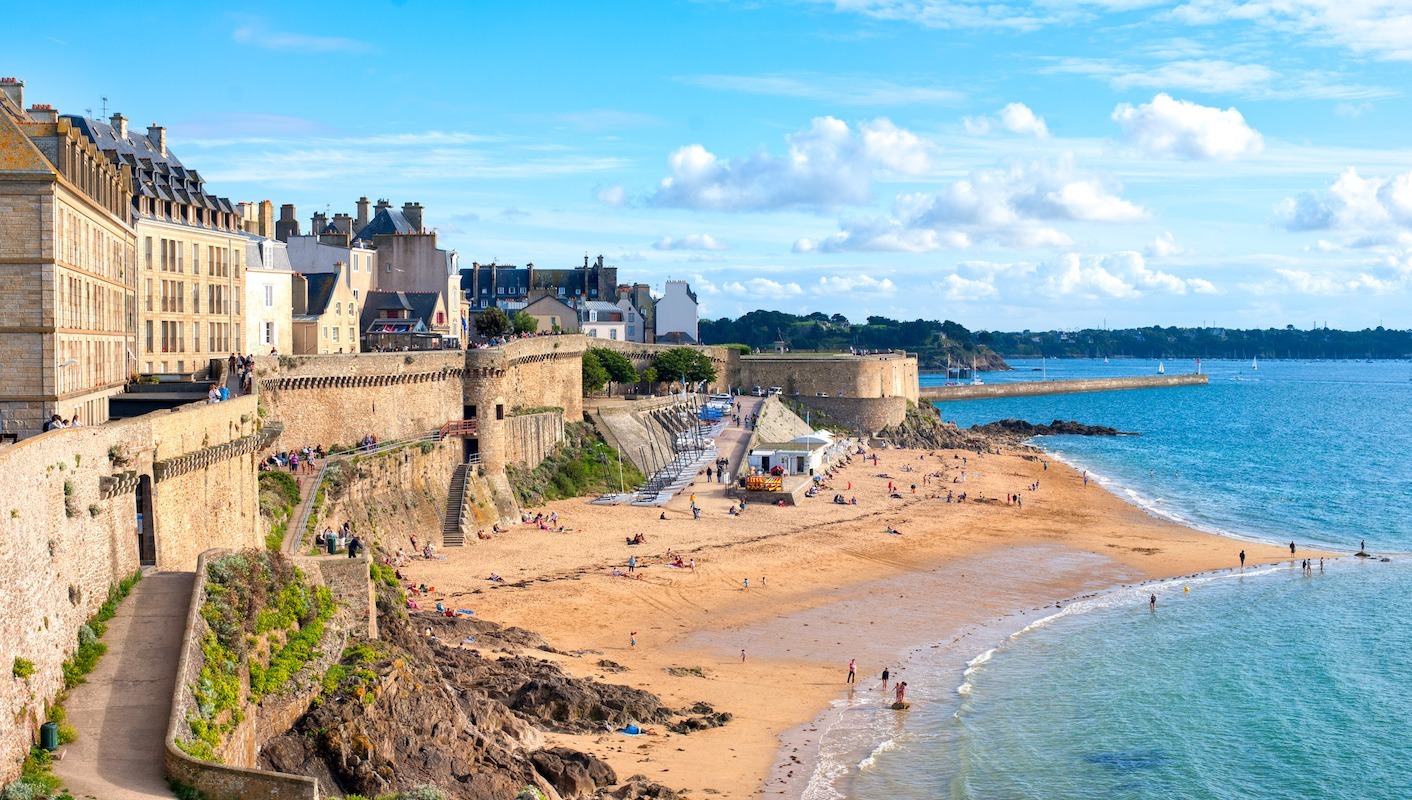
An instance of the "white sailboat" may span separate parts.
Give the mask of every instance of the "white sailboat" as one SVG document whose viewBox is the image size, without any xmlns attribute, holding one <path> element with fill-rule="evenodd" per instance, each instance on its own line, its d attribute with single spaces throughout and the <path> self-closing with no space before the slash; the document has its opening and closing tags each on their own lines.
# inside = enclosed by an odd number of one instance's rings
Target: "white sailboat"
<svg viewBox="0 0 1412 800">
<path fill-rule="evenodd" d="M 974 360 L 973 359 L 972 370 L 972 376 L 971 385 L 976 386 L 983 385 L 984 382 L 981 379 Z"/>
<path fill-rule="evenodd" d="M 1252 358 L 1252 368 L 1251 366 L 1252 371 L 1258 371 L 1259 367 L 1258 366 L 1258 356 Z"/>
<path fill-rule="evenodd" d="M 1159 365 L 1156 373 L 1160 375 L 1165 374 L 1165 368 L 1164 363 L 1159 361 Z"/>
</svg>

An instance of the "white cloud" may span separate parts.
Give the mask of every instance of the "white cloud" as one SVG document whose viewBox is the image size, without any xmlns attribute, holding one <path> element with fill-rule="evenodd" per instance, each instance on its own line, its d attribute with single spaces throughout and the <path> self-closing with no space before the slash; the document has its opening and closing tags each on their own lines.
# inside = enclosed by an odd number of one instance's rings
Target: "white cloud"
<svg viewBox="0 0 1412 800">
<path fill-rule="evenodd" d="M 882 296 L 889 296 L 894 294 L 897 288 L 893 281 L 887 278 L 878 279 L 865 274 L 820 277 L 817 283 L 809 290 L 816 296 L 831 296 L 864 294 Z"/>
<path fill-rule="evenodd" d="M 706 88 L 770 96 L 780 96 L 820 100 L 843 105 L 895 107 L 905 105 L 930 105 L 955 103 L 963 98 L 964 94 L 953 89 L 931 86 L 907 85 L 876 78 L 803 73 L 786 75 L 703 75 L 684 78 L 686 82 Z"/>
<path fill-rule="evenodd" d="M 780 282 L 765 278 L 754 278 L 743 282 L 739 281 L 731 281 L 724 284 L 720 287 L 721 293 L 753 299 L 781 300 L 799 297 L 804 294 L 803 288 L 796 282 Z"/>
<path fill-rule="evenodd" d="M 950 274 L 932 286 L 941 292 L 944 299 L 955 302 L 975 301 L 993 298 L 999 294 L 993 283 L 982 280 L 967 279 L 956 274 Z"/>
<path fill-rule="evenodd" d="M 932 146 L 883 117 L 861 124 L 856 131 L 834 117 L 815 117 L 809 129 L 787 136 L 788 152 L 784 157 L 762 152 L 748 157 L 722 160 L 699 144 L 688 145 L 671 153 L 668 159 L 670 175 L 662 180 L 649 202 L 659 206 L 735 211 L 798 208 L 828 208 L 866 203 L 871 198 L 873 176 L 880 171 L 913 176 L 929 169 Z"/>
<path fill-rule="evenodd" d="M 284 31 L 272 30 L 261 21 L 251 21 L 232 30 L 232 40 L 237 43 L 250 45 L 270 50 L 324 53 L 338 52 L 347 53 L 366 53 L 372 51 L 373 47 L 370 43 L 356 39 L 316 35 Z"/>
<path fill-rule="evenodd" d="M 926 252 L 946 248 L 967 248 L 979 242 L 994 242 L 1008 247 L 1027 248 L 1066 246 L 1072 243 L 1068 235 L 1047 224 L 1054 221 L 1129 222 L 1146 218 L 1144 209 L 1118 196 L 1098 178 L 1077 174 L 1069 156 L 1053 162 L 1016 163 L 1004 170 L 979 170 L 934 192 L 898 195 L 889 218 L 849 218 L 840 222 L 841 231 L 821 241 L 802 239 L 795 243 L 796 251 L 875 251 Z"/>
<path fill-rule="evenodd" d="M 1227 95 L 1233 94 L 1260 99 L 1300 99 L 1364 100 L 1397 96 L 1399 92 L 1388 88 L 1347 82 L 1341 74 L 1315 70 L 1280 72 L 1260 64 L 1234 62 L 1217 58 L 1175 58 L 1151 64 L 1107 58 L 1066 57 L 1040 69 L 1040 73 L 1081 75 L 1104 81 L 1116 90 L 1151 89 Z M 1172 56 L 1159 51 L 1149 50 L 1148 56 L 1163 58 Z"/>
<path fill-rule="evenodd" d="M 1145 255 L 1149 258 L 1163 258 L 1182 255 L 1191 252 L 1177 243 L 1173 234 L 1169 231 L 1165 231 L 1144 249 Z"/>
<path fill-rule="evenodd" d="M 1150 268 L 1141 254 L 1129 250 L 1111 254 L 1086 254 L 1068 253 L 1056 261 L 1042 265 L 1039 272 L 1045 279 L 1045 291 L 1058 295 L 1082 295 L 1094 297 L 1131 298 L 1147 293 L 1178 295 L 1190 293 L 1208 294 L 1217 292 L 1214 285 L 1203 279 L 1184 279 L 1172 274 Z"/>
<path fill-rule="evenodd" d="M 1135 107 L 1124 102 L 1115 108 L 1112 117 L 1123 129 L 1128 143 L 1142 151 L 1155 156 L 1208 160 L 1229 160 L 1256 154 L 1263 149 L 1263 140 L 1260 134 L 1247 125 L 1242 115 L 1234 108 L 1222 110 L 1183 100 L 1176 100 L 1166 94 L 1158 94 L 1152 102 Z"/>
<path fill-rule="evenodd" d="M 683 250 L 718 251 L 728 249 L 728 245 L 707 234 L 690 234 L 680 237 L 665 236 L 652 245 L 654 249 L 662 251 Z"/>
<path fill-rule="evenodd" d="M 1283 201 L 1277 209 L 1277 219 L 1283 227 L 1291 231 L 1329 230 L 1343 233 L 1355 238 L 1345 244 L 1351 247 L 1365 247 L 1406 241 L 1412 233 L 1412 171 L 1386 177 L 1362 178 L 1355 168 L 1349 168 L 1324 190 L 1306 192 Z"/>
<path fill-rule="evenodd" d="M 601 187 L 597 189 L 595 196 L 599 203 L 612 207 L 621 207 L 626 205 L 626 192 L 623 186 L 618 185 Z"/>
<path fill-rule="evenodd" d="M 1045 26 L 1083 20 L 1095 10 L 1123 11 L 1158 5 L 1166 0 L 1039 0 L 1035 2 L 999 2 L 995 0 L 831 0 L 837 10 L 861 14 L 877 19 L 911 22 L 925 27 L 946 29 L 963 28 L 997 28 L 1021 31 L 1031 31 Z"/>
<path fill-rule="evenodd" d="M 1360 271 L 1344 275 L 1331 272 L 1317 273 L 1301 270 L 1280 268 L 1274 270 L 1276 278 L 1252 288 L 1258 293 L 1273 294 L 1297 294 L 1323 297 L 1358 294 L 1384 294 L 1407 289 L 1409 284 L 1409 274 L 1393 274 L 1375 275 L 1370 271 Z"/>
<path fill-rule="evenodd" d="M 967 132 L 976 135 L 985 135 L 996 125 L 1013 133 L 1033 136 L 1043 139 L 1049 137 L 1049 131 L 1043 118 L 1036 115 L 1028 106 L 1018 102 L 1008 104 L 1000 110 L 994 118 L 988 116 L 964 117 L 963 124 Z"/>
<path fill-rule="evenodd" d="M 1192 25 L 1212 24 L 1228 21 L 1247 21 L 1259 27 L 1284 33 L 1296 32 L 1321 42 L 1332 39 L 1353 52 L 1390 60 L 1412 60 L 1412 7 L 1401 0 L 1192 0 L 1177 7 L 1172 14 L 1175 19 Z"/>
</svg>

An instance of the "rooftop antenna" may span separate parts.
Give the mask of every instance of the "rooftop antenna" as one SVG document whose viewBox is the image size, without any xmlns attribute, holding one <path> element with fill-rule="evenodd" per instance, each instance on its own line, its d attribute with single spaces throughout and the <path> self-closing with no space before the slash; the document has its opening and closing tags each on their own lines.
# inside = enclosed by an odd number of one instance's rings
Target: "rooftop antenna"
<svg viewBox="0 0 1412 800">
<path fill-rule="evenodd" d="M 102 118 L 108 118 L 107 107 L 108 99 L 105 95 L 101 97 L 102 109 Z"/>
</svg>

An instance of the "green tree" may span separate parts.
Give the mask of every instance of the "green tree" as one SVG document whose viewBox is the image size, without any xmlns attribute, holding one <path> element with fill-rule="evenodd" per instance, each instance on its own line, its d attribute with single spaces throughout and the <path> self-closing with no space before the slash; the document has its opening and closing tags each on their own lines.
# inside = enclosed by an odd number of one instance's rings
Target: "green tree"
<svg viewBox="0 0 1412 800">
<path fill-rule="evenodd" d="M 493 307 L 480 312 L 475 319 L 475 330 L 482 337 L 490 337 L 506 335 L 513 330 L 512 324 L 505 312 L 497 307 Z"/>
<path fill-rule="evenodd" d="M 638 381 L 646 385 L 650 391 L 659 381 L 659 377 L 656 368 L 652 366 L 648 366 L 641 371 L 638 376 Z"/>
<path fill-rule="evenodd" d="M 515 312 L 512 319 L 513 331 L 518 334 L 529 333 L 535 333 L 539 324 L 539 320 L 535 317 L 522 310 Z"/>
<path fill-rule="evenodd" d="M 659 377 L 668 380 L 676 380 L 684 377 L 689 383 L 714 382 L 717 377 L 715 367 L 702 351 L 689 347 L 677 347 L 658 353 L 653 364 Z"/>
<path fill-rule="evenodd" d="M 609 375 L 598 354 L 602 351 L 598 349 L 588 349 L 582 357 L 582 378 L 584 394 L 600 391 L 608 381 Z"/>
<path fill-rule="evenodd" d="M 637 378 L 637 373 L 631 362 L 627 357 L 616 351 L 603 348 L 594 348 L 589 351 L 596 353 L 598 359 L 608 376 L 609 381 L 615 383 L 628 383 L 635 382 Z"/>
</svg>

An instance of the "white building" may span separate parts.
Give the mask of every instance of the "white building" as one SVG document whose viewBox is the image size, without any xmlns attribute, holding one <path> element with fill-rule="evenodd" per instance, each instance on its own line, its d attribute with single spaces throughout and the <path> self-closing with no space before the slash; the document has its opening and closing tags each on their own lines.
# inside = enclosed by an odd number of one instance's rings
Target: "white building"
<svg viewBox="0 0 1412 800">
<path fill-rule="evenodd" d="M 621 310 L 624 316 L 625 328 L 625 340 L 630 342 L 641 343 L 647 342 L 649 333 L 646 320 L 642 312 L 634 306 L 627 295 L 621 295 L 616 306 Z"/>
<path fill-rule="evenodd" d="M 580 332 L 587 337 L 606 339 L 617 341 L 627 341 L 625 315 L 622 309 L 612 303 L 601 301 L 588 301 L 578 304 Z"/>
<path fill-rule="evenodd" d="M 751 449 L 747 457 L 747 464 L 763 472 L 769 472 L 776 467 L 782 467 L 787 475 L 813 475 L 821 473 L 836 459 L 843 456 L 847 449 L 846 443 L 837 441 L 834 436 L 826 431 L 820 430 L 812 434 L 796 437 L 788 442 L 774 443 L 759 443 Z"/>
<path fill-rule="evenodd" d="M 245 340 L 241 352 L 252 354 L 268 354 L 272 351 L 291 353 L 292 337 L 292 299 L 291 286 L 292 272 L 285 243 L 271 239 L 255 239 L 246 245 L 245 312 Z"/>
<path fill-rule="evenodd" d="M 665 282 L 665 292 L 663 297 L 655 301 L 655 331 L 657 343 L 669 343 L 694 344 L 698 342 L 698 304 L 696 296 L 690 289 L 687 282 L 670 280 Z"/>
</svg>

